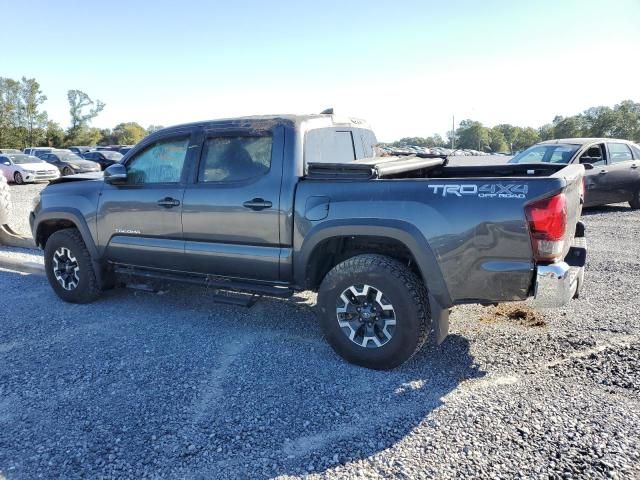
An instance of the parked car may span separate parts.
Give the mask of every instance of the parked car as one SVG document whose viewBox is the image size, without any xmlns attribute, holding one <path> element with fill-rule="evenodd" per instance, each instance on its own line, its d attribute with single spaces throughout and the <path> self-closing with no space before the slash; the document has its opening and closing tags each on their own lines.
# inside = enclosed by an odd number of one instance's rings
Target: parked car
<svg viewBox="0 0 640 480">
<path fill-rule="evenodd" d="M 87 146 L 72 146 L 70 147 L 69 148 L 69 152 L 70 151 L 80 156 L 81 156 L 86 152 L 87 152 L 93 149 L 93 147 Z"/>
<path fill-rule="evenodd" d="M 18 153 L 16 154 L 4 154 L 0 155 L 0 170 L 7 180 L 19 184 L 30 182 L 37 182 L 54 180 L 60 177 L 58 169 L 53 166 L 34 156 Z"/>
<path fill-rule="evenodd" d="M 85 152 L 82 156 L 84 159 L 99 163 L 102 170 L 114 164 L 119 162 L 123 156 L 121 153 L 113 151 L 91 151 Z"/>
<path fill-rule="evenodd" d="M 633 209 L 640 209 L 640 146 L 628 140 L 604 138 L 568 138 L 541 142 L 527 149 L 512 158 L 508 163 L 532 163 L 583 164 L 587 168 L 585 176 L 585 203 L 586 207 L 623 202 L 628 202 Z"/>
<path fill-rule="evenodd" d="M 44 154 L 52 152 L 55 149 L 51 147 L 29 147 L 24 149 L 22 153 L 34 156 L 39 157 Z"/>
<path fill-rule="evenodd" d="M 120 162 L 105 169 L 104 175 L 90 174 L 63 177 L 43 190 L 29 219 L 36 244 L 44 249 L 45 271 L 53 291 L 64 301 L 82 303 L 93 301 L 121 275 L 197 283 L 218 290 L 285 297 L 298 290 L 317 290 L 319 321 L 332 348 L 350 362 L 378 370 L 401 365 L 421 347 L 431 332 L 440 343 L 448 333 L 449 308 L 464 303 L 492 304 L 534 298 L 540 306 L 559 306 L 568 302 L 581 288 L 586 254 L 584 227 L 580 221 L 584 166 L 563 164 L 448 166 L 444 157 L 374 157 L 376 138 L 365 122 L 323 115 L 252 117 L 175 126 L 150 134 Z"/>
<path fill-rule="evenodd" d="M 7 148 L 1 148 L 0 150 L 0 154 L 19 154 L 23 153 L 23 152 L 17 149 Z"/>
<path fill-rule="evenodd" d="M 77 173 L 96 172 L 102 171 L 98 163 L 86 160 L 76 154 L 63 150 L 55 150 L 50 153 L 43 154 L 41 158 L 45 161 L 57 167 L 61 174 L 64 176 L 72 175 Z"/>
</svg>

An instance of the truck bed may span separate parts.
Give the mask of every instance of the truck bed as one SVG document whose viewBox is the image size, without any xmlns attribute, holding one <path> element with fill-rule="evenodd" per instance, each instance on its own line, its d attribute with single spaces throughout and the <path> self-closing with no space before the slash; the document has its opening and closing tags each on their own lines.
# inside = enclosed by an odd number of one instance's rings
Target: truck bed
<svg viewBox="0 0 640 480">
<path fill-rule="evenodd" d="M 497 164 L 462 166 L 449 166 L 446 156 L 434 155 L 375 157 L 341 163 L 307 163 L 305 177 L 311 179 L 382 179 L 425 178 L 516 177 L 538 177 L 550 176 L 566 167 L 564 164 L 543 163 L 527 164 Z"/>
</svg>

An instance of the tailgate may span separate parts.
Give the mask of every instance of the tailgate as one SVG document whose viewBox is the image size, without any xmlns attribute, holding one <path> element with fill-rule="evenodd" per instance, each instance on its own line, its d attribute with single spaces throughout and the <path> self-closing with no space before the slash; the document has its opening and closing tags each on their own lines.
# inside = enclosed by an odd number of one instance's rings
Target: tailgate
<svg viewBox="0 0 640 480">
<path fill-rule="evenodd" d="M 561 192 L 565 194 L 567 209 L 567 237 L 562 255 L 562 259 L 566 256 L 573 243 L 578 222 L 581 216 L 584 199 L 584 167 L 581 165 L 570 165 L 555 173 L 552 177 L 561 178 L 567 183 Z"/>
</svg>

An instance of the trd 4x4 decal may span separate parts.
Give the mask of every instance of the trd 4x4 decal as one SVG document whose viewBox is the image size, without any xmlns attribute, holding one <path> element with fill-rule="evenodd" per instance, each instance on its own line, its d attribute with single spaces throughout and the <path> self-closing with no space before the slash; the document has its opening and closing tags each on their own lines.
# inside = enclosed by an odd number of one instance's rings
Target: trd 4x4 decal
<svg viewBox="0 0 640 480">
<path fill-rule="evenodd" d="M 463 197 L 461 196 L 475 196 L 479 198 L 512 198 L 525 199 L 528 192 L 528 185 L 518 184 L 484 184 L 480 185 L 470 184 L 444 184 L 428 185 L 434 194 L 444 197 L 451 196 Z"/>
</svg>

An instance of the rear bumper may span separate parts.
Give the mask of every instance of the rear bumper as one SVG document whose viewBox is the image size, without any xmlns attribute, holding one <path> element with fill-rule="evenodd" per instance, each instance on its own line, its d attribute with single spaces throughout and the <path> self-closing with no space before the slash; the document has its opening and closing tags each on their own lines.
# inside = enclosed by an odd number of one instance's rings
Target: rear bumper
<svg viewBox="0 0 640 480">
<path fill-rule="evenodd" d="M 542 265 L 537 267 L 534 297 L 534 303 L 537 308 L 551 308 L 560 307 L 568 303 L 570 300 L 578 295 L 580 290 L 584 273 L 584 267 L 572 267 L 565 262 L 559 262 L 548 265 Z"/>
<path fill-rule="evenodd" d="M 538 265 L 536 269 L 536 279 L 534 289 L 534 305 L 539 308 L 554 308 L 563 306 L 571 300 L 579 296 L 583 284 L 584 274 L 584 268 L 586 257 L 586 240 L 584 236 L 584 226 L 576 232 L 582 235 L 575 238 L 572 246 L 564 261 L 554 263 L 546 265 Z"/>
</svg>

